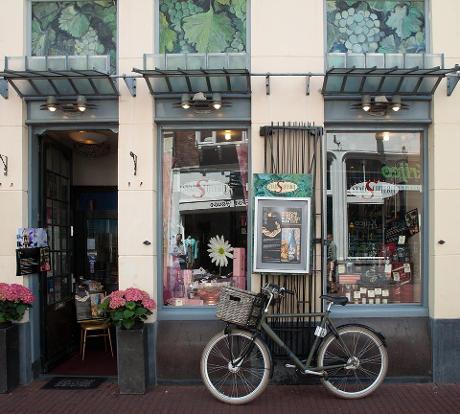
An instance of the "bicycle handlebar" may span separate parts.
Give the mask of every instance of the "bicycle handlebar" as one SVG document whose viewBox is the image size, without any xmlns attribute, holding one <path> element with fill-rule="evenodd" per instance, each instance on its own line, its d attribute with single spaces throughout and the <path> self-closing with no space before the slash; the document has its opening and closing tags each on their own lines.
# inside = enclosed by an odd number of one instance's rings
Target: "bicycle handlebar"
<svg viewBox="0 0 460 414">
<path fill-rule="evenodd" d="M 269 283 L 263 287 L 263 290 L 265 290 L 269 293 L 276 295 L 282 295 L 285 293 L 292 295 L 296 294 L 295 293 L 294 291 L 284 288 L 286 287 L 281 287 L 275 284 L 271 284 Z"/>
</svg>

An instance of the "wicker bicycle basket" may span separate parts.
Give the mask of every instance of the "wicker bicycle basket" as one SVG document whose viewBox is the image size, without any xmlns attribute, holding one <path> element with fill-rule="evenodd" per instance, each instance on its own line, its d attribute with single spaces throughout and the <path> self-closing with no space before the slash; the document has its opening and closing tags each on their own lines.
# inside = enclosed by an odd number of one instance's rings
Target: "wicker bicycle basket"
<svg viewBox="0 0 460 414">
<path fill-rule="evenodd" d="M 226 322 L 250 328 L 256 327 L 262 315 L 264 304 L 264 296 L 247 291 L 232 287 L 226 287 L 221 290 L 220 299 L 217 308 L 216 317 Z"/>
</svg>

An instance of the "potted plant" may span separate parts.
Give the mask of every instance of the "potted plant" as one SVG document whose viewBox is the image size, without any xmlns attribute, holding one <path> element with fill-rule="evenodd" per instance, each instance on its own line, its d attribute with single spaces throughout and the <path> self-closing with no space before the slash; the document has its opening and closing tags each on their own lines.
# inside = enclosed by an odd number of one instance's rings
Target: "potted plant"
<svg viewBox="0 0 460 414">
<path fill-rule="evenodd" d="M 4 361 L 0 369 L 0 393 L 7 393 L 19 384 L 19 332 L 17 324 L 13 324 L 13 321 L 18 321 L 22 319 L 26 310 L 32 305 L 34 298 L 30 290 L 23 286 L 18 284 L 12 284 L 0 283 L 0 361 Z"/>
<path fill-rule="evenodd" d="M 146 341 L 146 334 L 144 328 L 144 322 L 156 307 L 155 301 L 150 297 L 148 293 L 136 288 L 129 288 L 125 290 L 120 290 L 113 292 L 104 300 L 100 306 L 102 310 L 106 312 L 108 317 L 117 328 L 117 350 L 118 378 L 119 390 L 121 394 L 144 394 L 146 387 L 146 370 L 147 364 Z"/>
</svg>

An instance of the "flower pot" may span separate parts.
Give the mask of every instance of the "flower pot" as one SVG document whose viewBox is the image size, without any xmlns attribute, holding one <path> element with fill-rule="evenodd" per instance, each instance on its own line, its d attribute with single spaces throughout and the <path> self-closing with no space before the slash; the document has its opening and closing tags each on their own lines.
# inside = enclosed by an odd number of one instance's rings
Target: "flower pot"
<svg viewBox="0 0 460 414">
<path fill-rule="evenodd" d="M 146 390 L 147 372 L 146 334 L 143 322 L 139 323 L 129 330 L 117 328 L 117 351 L 118 373 L 118 382 L 120 394 L 144 394 Z"/>
<path fill-rule="evenodd" d="M 0 329 L 0 393 L 7 393 L 11 391 L 19 385 L 19 332 L 18 325 L 10 323 L 3 323 Z"/>
</svg>

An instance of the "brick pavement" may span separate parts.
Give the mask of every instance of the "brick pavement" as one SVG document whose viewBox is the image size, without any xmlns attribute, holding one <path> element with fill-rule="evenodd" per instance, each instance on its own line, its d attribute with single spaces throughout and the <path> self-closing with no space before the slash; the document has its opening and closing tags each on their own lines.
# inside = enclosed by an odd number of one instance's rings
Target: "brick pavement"
<svg viewBox="0 0 460 414">
<path fill-rule="evenodd" d="M 103 414 L 107 413 L 140 414 L 146 413 L 159 414 L 214 414 L 261 413 L 265 414 L 278 413 L 293 413 L 374 414 L 430 414 L 434 413 L 451 414 L 460 414 L 460 385 L 412 384 L 384 384 L 372 395 L 364 399 L 351 401 L 339 399 L 331 395 L 321 385 L 281 386 L 270 386 L 260 398 L 245 406 L 230 406 L 217 401 L 201 386 L 156 386 L 143 396 L 119 396 L 116 384 L 107 382 L 93 390 L 47 390 L 41 389 L 45 381 L 39 380 L 28 386 L 18 388 L 12 394 L 0 395 L 0 414 L 7 414 L 52 414 L 56 413 L 75 414 Z"/>
</svg>

